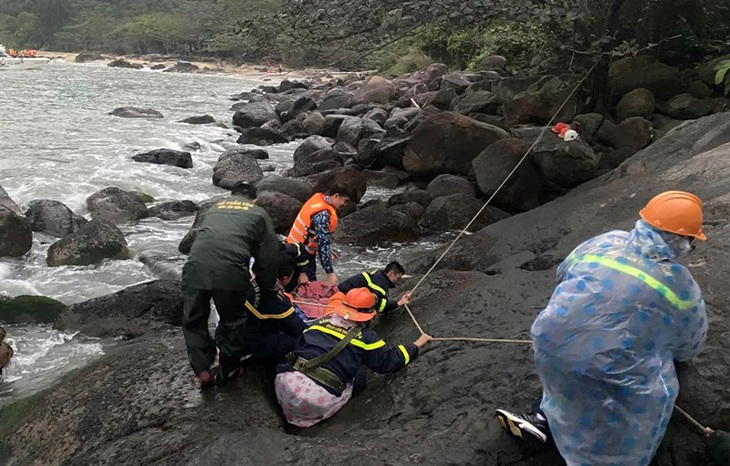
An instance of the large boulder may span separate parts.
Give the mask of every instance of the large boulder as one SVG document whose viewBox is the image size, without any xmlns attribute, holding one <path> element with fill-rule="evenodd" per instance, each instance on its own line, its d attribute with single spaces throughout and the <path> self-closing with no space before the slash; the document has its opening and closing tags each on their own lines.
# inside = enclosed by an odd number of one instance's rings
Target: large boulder
<svg viewBox="0 0 730 466">
<path fill-rule="evenodd" d="M 325 117 L 319 112 L 315 111 L 304 117 L 302 121 L 302 125 L 309 135 L 318 135 L 322 133 L 324 125 Z"/>
<path fill-rule="evenodd" d="M 440 90 L 453 90 L 457 94 L 461 94 L 471 85 L 473 81 L 469 77 L 467 73 L 461 72 L 456 72 L 454 73 L 447 74 L 442 77 L 440 86 Z"/>
<path fill-rule="evenodd" d="M 488 146 L 501 139 L 509 137 L 509 133 L 498 127 L 480 122 L 455 112 L 442 112 L 428 118 L 419 125 L 413 133 L 412 138 L 405 153 L 403 164 L 406 171 L 412 174 L 420 176 L 433 176 L 443 173 L 448 173 L 460 175 L 468 175 L 471 169 L 472 160 Z"/>
<path fill-rule="evenodd" d="M 598 172 L 599 157 L 594 152 L 590 146 L 579 140 L 566 142 L 553 134 L 541 139 L 533 149 L 531 156 L 545 180 L 562 188 L 572 188 L 597 176 Z"/>
<path fill-rule="evenodd" d="M 616 108 L 616 115 L 619 122 L 631 117 L 642 117 L 648 120 L 652 118 L 656 104 L 654 96 L 648 89 L 639 88 L 631 91 L 622 97 Z"/>
<path fill-rule="evenodd" d="M 412 203 L 416 203 L 425 208 L 429 205 L 433 198 L 427 191 L 419 189 L 416 189 L 395 194 L 388 199 L 387 204 L 390 207 L 402 204 Z"/>
<path fill-rule="evenodd" d="M 193 164 L 192 157 L 190 152 L 167 149 L 157 149 L 147 152 L 134 155 L 131 159 L 137 162 L 143 162 L 147 163 L 169 165 L 184 168 L 192 168 Z"/>
<path fill-rule="evenodd" d="M 163 203 L 154 207 L 149 210 L 151 217 L 156 217 L 168 221 L 194 215 L 198 210 L 198 206 L 195 202 L 188 200 L 182 200 L 180 201 L 171 201 Z"/>
<path fill-rule="evenodd" d="M 123 58 L 119 58 L 112 61 L 107 64 L 108 67 L 122 68 L 133 69 L 142 69 L 143 65 L 139 63 L 132 63 Z"/>
<path fill-rule="evenodd" d="M 275 144 L 288 143 L 289 139 L 276 130 L 270 128 L 254 127 L 243 129 L 241 134 L 237 141 L 238 144 L 249 144 L 261 146 L 265 146 Z"/>
<path fill-rule="evenodd" d="M 386 129 L 399 128 L 403 128 L 423 111 L 421 109 L 413 107 L 408 108 L 395 108 L 387 119 L 383 124 Z"/>
<path fill-rule="evenodd" d="M 604 115 L 596 113 L 588 113 L 586 114 L 577 115 L 573 121 L 579 125 L 579 132 L 582 140 L 590 145 L 594 140 L 605 119 Z"/>
<path fill-rule="evenodd" d="M 287 171 L 287 175 L 293 177 L 304 177 L 315 174 L 324 172 L 342 166 L 344 162 L 342 155 L 338 152 L 332 149 L 323 149 L 307 155 L 297 160 L 292 168 Z"/>
<path fill-rule="evenodd" d="M 149 213 L 145 204 L 138 194 L 131 192 L 125 191 L 115 187 L 108 187 L 93 194 L 86 199 L 86 206 L 93 220 L 101 220 L 117 224 L 133 221 L 148 217 Z"/>
<path fill-rule="evenodd" d="M 710 114 L 714 108 L 708 101 L 699 99 L 688 93 L 683 93 L 673 97 L 662 107 L 663 113 L 673 118 L 680 119 L 695 119 Z"/>
<path fill-rule="evenodd" d="M 388 80 L 378 76 L 371 76 L 365 83 L 356 93 L 353 97 L 353 103 L 368 103 L 387 104 L 395 95 L 396 90 L 394 84 Z"/>
<path fill-rule="evenodd" d="M 510 138 L 498 141 L 485 149 L 473 160 L 473 168 L 477 183 L 481 192 L 490 197 L 497 192 L 493 200 L 494 204 L 511 210 L 524 211 L 537 207 L 540 203 L 540 194 L 543 184 L 539 171 L 535 166 L 531 156 L 524 160 L 516 171 L 498 192 L 497 190 L 526 154 L 528 150 L 528 146 L 518 138 Z"/>
<path fill-rule="evenodd" d="M 66 236 L 50 246 L 47 255 L 47 264 L 51 267 L 66 265 L 91 265 L 96 264 L 106 259 L 126 259 L 130 256 L 123 233 L 113 223 L 103 220 L 92 220 L 77 231 Z"/>
<path fill-rule="evenodd" d="M 291 107 L 284 112 L 280 114 L 282 121 L 287 121 L 295 119 L 299 115 L 303 113 L 312 111 L 316 109 L 317 105 L 316 101 L 312 98 L 307 96 L 300 96 L 293 101 Z"/>
<path fill-rule="evenodd" d="M 31 224 L 14 201 L 9 196 L 5 190 L 0 186 L 0 257 L 19 257 L 27 253 L 32 248 L 32 231 Z"/>
<path fill-rule="evenodd" d="M 61 330 L 73 329 L 91 337 L 120 337 L 133 338 L 155 330 L 165 325 L 181 326 L 183 314 L 183 299 L 180 283 L 175 281 L 157 280 L 136 285 L 111 294 L 72 305 L 66 308 L 55 322 L 54 327 Z"/>
<path fill-rule="evenodd" d="M 257 102 L 249 102 L 237 110 L 233 117 L 233 125 L 243 128 L 259 127 L 270 120 L 274 120 L 278 121 L 278 116 L 274 109 L 268 101 L 259 101 Z"/>
<path fill-rule="evenodd" d="M 638 150 L 650 144 L 653 138 L 652 123 L 641 117 L 631 117 L 616 125 L 610 121 L 606 120 L 601 127 L 598 133 L 599 139 L 609 146 L 616 149 L 627 147 Z"/>
<path fill-rule="evenodd" d="M 268 174 L 256 184 L 256 188 L 259 195 L 264 192 L 280 192 L 296 199 L 303 203 L 307 201 L 314 193 L 312 185 L 308 182 L 304 180 L 289 178 L 276 174 Z"/>
<path fill-rule="evenodd" d="M 318 107 L 320 111 L 333 110 L 352 107 L 353 102 L 353 95 L 340 89 L 334 89 L 329 91 Z"/>
<path fill-rule="evenodd" d="M 204 115 L 200 116 L 192 116 L 184 119 L 179 122 L 186 123 L 194 125 L 198 125 L 215 123 L 216 121 L 214 117 L 210 115 Z"/>
<path fill-rule="evenodd" d="M 0 296 L 0 320 L 6 324 L 44 324 L 53 323 L 66 308 L 66 305 L 54 299 L 43 296 L 34 296 L 22 295 L 11 298 Z"/>
<path fill-rule="evenodd" d="M 521 124 L 547 124 L 556 115 L 556 121 L 570 121 L 575 115 L 578 99 L 578 93 L 573 93 L 575 83 L 563 80 L 555 76 L 546 76 L 533 84 L 525 91 L 504 102 L 504 112 L 506 123 L 510 126 Z M 568 104 L 563 105 L 567 98 Z"/>
<path fill-rule="evenodd" d="M 455 99 L 451 102 L 451 110 L 464 114 L 475 113 L 496 114 L 500 105 L 497 97 L 494 93 L 487 91 L 475 91 L 477 92 L 467 93 L 463 96 Z"/>
<path fill-rule="evenodd" d="M 376 186 L 388 189 L 393 189 L 397 187 L 401 184 L 401 179 L 394 173 L 389 173 L 384 171 L 366 169 L 361 172 L 366 177 L 368 186 Z"/>
<path fill-rule="evenodd" d="M 76 231 L 88 222 L 85 218 L 75 214 L 62 202 L 53 200 L 34 200 L 29 203 L 28 208 L 25 215 L 30 222 L 33 231 L 41 232 L 59 238 Z"/>
<path fill-rule="evenodd" d="M 303 204 L 304 203 L 284 193 L 272 191 L 266 191 L 259 194 L 255 203 L 265 209 L 268 213 L 272 220 L 275 231 L 279 234 L 286 234 L 291 227 Z"/>
<path fill-rule="evenodd" d="M 285 123 L 278 129 L 279 133 L 289 141 L 292 141 L 296 139 L 306 139 L 310 134 L 299 120 L 300 119 L 290 120 Z"/>
<path fill-rule="evenodd" d="M 296 149 L 293 155 L 293 159 L 295 163 L 299 160 L 317 151 L 324 149 L 329 149 L 334 144 L 333 140 L 322 136 L 314 135 L 304 140 Z"/>
<path fill-rule="evenodd" d="M 609 72 L 609 87 L 615 93 L 622 96 L 635 89 L 641 88 L 646 89 L 658 98 L 667 98 L 677 94 L 682 91 L 682 75 L 678 69 L 654 60 L 652 56 L 645 55 L 641 56 L 630 57 L 617 60 L 612 63 Z"/>
<path fill-rule="evenodd" d="M 184 61 L 177 61 L 176 64 L 170 67 L 163 70 L 163 72 L 189 73 L 197 72 L 201 68 L 192 63 Z"/>
<path fill-rule="evenodd" d="M 213 175 L 212 179 L 215 186 L 230 190 L 237 184 L 241 182 L 255 183 L 263 178 L 263 172 L 257 160 L 250 158 L 246 155 L 246 150 L 238 148 L 234 148 L 226 151 L 219 157 L 218 161 L 213 170 Z"/>
<path fill-rule="evenodd" d="M 125 118 L 134 118 L 151 119 L 164 118 L 163 114 L 156 110 L 148 108 L 130 107 L 119 107 L 108 113 L 110 115 Z"/>
<path fill-rule="evenodd" d="M 436 198 L 458 193 L 465 194 L 474 197 L 475 193 L 473 185 L 465 178 L 459 176 L 448 174 L 442 174 L 433 179 L 428 185 L 426 191 L 432 198 Z"/>
<path fill-rule="evenodd" d="M 384 202 L 378 202 L 358 210 L 342 219 L 334 235 L 335 240 L 342 241 L 361 246 L 371 246 L 385 243 L 413 241 L 419 238 L 421 234 L 418 222 L 418 218 L 396 210 L 399 206 L 389 208 Z"/>
<path fill-rule="evenodd" d="M 314 188 L 314 192 L 326 192 L 331 185 L 336 184 L 342 186 L 347 186 L 353 189 L 355 196 L 351 201 L 357 204 L 365 193 L 367 189 L 367 180 L 363 174 L 356 168 L 351 165 L 337 168 L 324 173 L 317 178 Z"/>
<path fill-rule="evenodd" d="M 385 130 L 378 125 L 375 121 L 366 118 L 350 117 L 346 117 L 338 128 L 336 139 L 337 142 L 345 142 L 357 148 L 360 139 L 372 139 L 383 138 L 385 134 Z"/>
<path fill-rule="evenodd" d="M 420 220 L 420 226 L 428 230 L 435 231 L 461 230 L 465 228 L 483 206 L 482 202 L 470 195 L 462 193 L 456 193 L 447 196 L 436 198 L 429 204 Z M 475 231 L 509 216 L 509 215 L 495 207 L 487 206 L 471 225 L 468 231 Z"/>
</svg>

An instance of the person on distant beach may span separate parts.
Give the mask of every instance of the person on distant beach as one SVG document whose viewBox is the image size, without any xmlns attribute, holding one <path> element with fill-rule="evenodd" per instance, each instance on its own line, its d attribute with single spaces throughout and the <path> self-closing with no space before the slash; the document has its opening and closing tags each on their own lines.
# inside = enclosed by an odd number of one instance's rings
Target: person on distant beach
<svg viewBox="0 0 730 466">
<path fill-rule="evenodd" d="M 403 368 L 419 355 L 419 350 L 431 340 L 430 335 L 422 334 L 414 343 L 395 346 L 389 346 L 372 330 L 365 326 L 376 314 L 375 307 L 378 298 L 366 288 L 354 288 L 345 295 L 338 291 L 331 300 L 332 312 L 314 322 L 302 335 L 293 352 L 287 355 L 287 362 L 278 366 L 275 387 L 277 398 L 289 423 L 299 427 L 309 427 L 332 416 L 348 402 L 353 394 L 365 387 L 365 373 L 362 369 L 363 364 L 378 373 L 393 373 Z"/>
<path fill-rule="evenodd" d="M 398 301 L 389 298 L 389 290 L 395 288 L 396 284 L 400 281 L 405 273 L 404 267 L 399 263 L 394 261 L 389 263 L 385 268 L 374 272 L 364 272 L 352 276 L 339 284 L 338 288 L 340 292 L 346 293 L 354 288 L 366 287 L 377 296 L 376 310 L 380 313 L 388 313 L 410 302 L 411 293 L 405 293 Z"/>
<path fill-rule="evenodd" d="M 254 204 L 256 190 L 247 183 L 240 183 L 232 188 L 232 198 L 214 204 L 206 213 L 182 271 L 183 315 L 183 332 L 191 365 L 201 388 L 235 379 L 240 373 L 240 360 L 244 352 L 240 336 L 243 332 L 246 321 L 245 301 L 252 287 L 249 270 L 250 257 L 255 257 L 253 268 L 262 299 L 273 299 L 278 290 L 276 278 L 281 244 L 276 237 L 271 219 L 264 209 Z M 213 298 L 220 319 L 213 342 L 208 330 L 208 321 L 211 311 L 210 302 Z M 217 369 L 213 366 L 216 355 L 216 345 L 220 352 L 220 365 Z"/>
<path fill-rule="evenodd" d="M 327 275 L 326 281 L 334 285 L 339 284 L 333 268 L 333 252 L 331 246 L 331 236 L 337 228 L 338 221 L 337 210 L 343 207 L 348 200 L 354 197 L 351 187 L 335 183 L 325 192 L 315 193 L 303 206 L 297 216 L 291 228 L 286 242 L 299 246 L 298 266 L 299 270 L 298 285 L 317 280 L 315 256 L 319 255 L 322 267 Z"/>
<path fill-rule="evenodd" d="M 703 348 L 708 326 L 704 300 L 699 287 L 687 268 L 680 263 L 693 250 L 693 240 L 706 240 L 702 227 L 702 201 L 691 193 L 667 190 L 649 201 L 632 231 L 613 231 L 589 240 L 576 248 L 557 269 L 558 284 L 547 306 L 536 319 L 531 330 L 536 368 L 544 389 L 539 411 L 521 416 L 500 408 L 496 412 L 497 420 L 506 431 L 519 438 L 534 438 L 543 444 L 552 439 L 568 465 L 628 465 L 645 466 L 650 463 L 663 437 L 673 411 L 679 388 L 674 361 L 685 361 L 696 357 Z"/>
</svg>

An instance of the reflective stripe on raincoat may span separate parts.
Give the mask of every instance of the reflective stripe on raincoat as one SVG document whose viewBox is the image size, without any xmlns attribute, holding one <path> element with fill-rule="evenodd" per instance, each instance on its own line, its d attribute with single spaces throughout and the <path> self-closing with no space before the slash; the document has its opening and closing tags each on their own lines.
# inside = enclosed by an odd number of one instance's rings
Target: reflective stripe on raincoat
<svg viewBox="0 0 730 466">
<path fill-rule="evenodd" d="M 540 314 L 532 326 L 532 334 L 535 363 L 544 391 L 541 405 L 560 453 L 569 465 L 648 465 L 656 451 L 667 427 L 679 389 L 673 360 L 690 360 L 701 351 L 708 330 L 705 304 L 699 287 L 687 269 L 676 262 L 677 256 L 690 250 L 688 239 L 654 229 L 640 219 L 632 232 L 614 231 L 594 238 L 577 247 L 558 269 L 558 285 L 547 307 Z"/>
</svg>

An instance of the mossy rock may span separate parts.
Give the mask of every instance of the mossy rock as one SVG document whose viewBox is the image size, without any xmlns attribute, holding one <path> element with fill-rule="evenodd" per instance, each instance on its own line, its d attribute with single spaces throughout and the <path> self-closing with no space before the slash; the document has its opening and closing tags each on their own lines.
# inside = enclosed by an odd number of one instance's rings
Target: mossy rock
<svg viewBox="0 0 730 466">
<path fill-rule="evenodd" d="M 155 198 L 148 194 L 141 192 L 135 192 L 135 193 L 145 204 L 152 203 L 156 201 Z"/>
<path fill-rule="evenodd" d="M 18 296 L 12 299 L 4 298 L 0 298 L 0 321 L 10 324 L 25 323 L 53 323 L 58 317 L 67 307 L 65 304 L 50 298 L 42 296 Z"/>
</svg>

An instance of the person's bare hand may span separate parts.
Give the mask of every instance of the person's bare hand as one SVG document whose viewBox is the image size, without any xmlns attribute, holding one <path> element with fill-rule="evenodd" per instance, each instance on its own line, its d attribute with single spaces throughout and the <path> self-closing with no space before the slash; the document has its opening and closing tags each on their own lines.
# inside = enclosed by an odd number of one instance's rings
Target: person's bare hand
<svg viewBox="0 0 730 466">
<path fill-rule="evenodd" d="M 338 284 L 338 279 L 335 273 L 331 273 L 327 274 L 327 282 L 334 286 L 337 286 Z"/>
<path fill-rule="evenodd" d="M 411 292 L 407 292 L 402 296 L 398 302 L 397 301 L 398 306 L 402 306 L 408 304 L 410 304 Z"/>
<path fill-rule="evenodd" d="M 309 280 L 306 273 L 301 273 L 299 276 L 299 282 L 298 280 L 299 285 L 305 284 L 309 282 Z"/>
<path fill-rule="evenodd" d="M 429 335 L 424 333 L 413 343 L 420 348 L 423 348 L 426 344 L 432 340 L 432 337 Z"/>
</svg>

